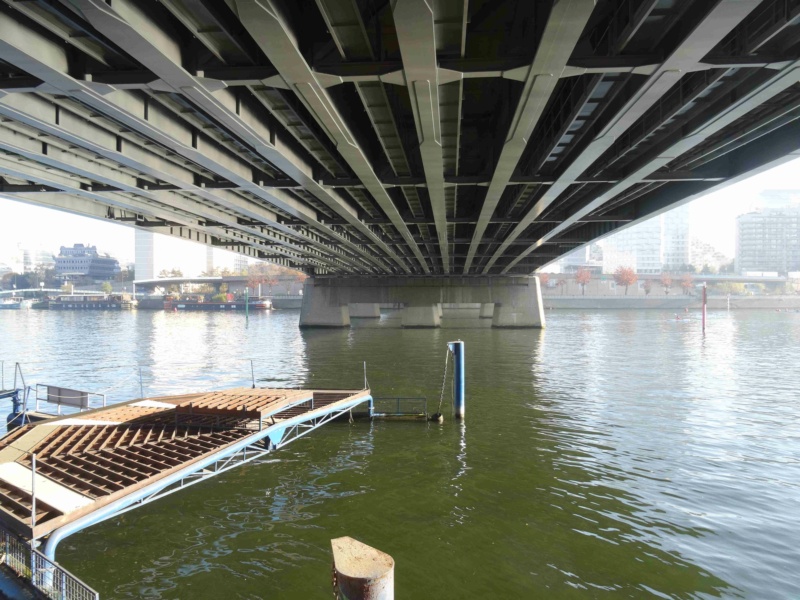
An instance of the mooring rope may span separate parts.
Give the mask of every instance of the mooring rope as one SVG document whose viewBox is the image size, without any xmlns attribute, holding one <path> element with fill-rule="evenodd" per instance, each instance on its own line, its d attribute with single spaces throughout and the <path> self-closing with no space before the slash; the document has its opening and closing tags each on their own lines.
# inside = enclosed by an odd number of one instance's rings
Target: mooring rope
<svg viewBox="0 0 800 600">
<path fill-rule="evenodd" d="M 441 414 L 441 407 L 443 400 L 447 376 L 448 367 L 450 351 L 449 348 L 446 350 L 445 363 L 442 384 L 441 388 L 440 397 L 436 413 L 437 415 Z"/>
</svg>

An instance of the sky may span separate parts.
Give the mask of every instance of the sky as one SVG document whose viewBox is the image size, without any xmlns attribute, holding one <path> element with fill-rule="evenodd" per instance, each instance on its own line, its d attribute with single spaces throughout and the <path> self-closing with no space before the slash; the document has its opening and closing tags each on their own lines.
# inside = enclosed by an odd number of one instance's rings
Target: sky
<svg viewBox="0 0 800 600">
<path fill-rule="evenodd" d="M 35 250 L 42 249 L 57 253 L 60 246 L 71 246 L 77 243 L 95 245 L 99 252 L 111 254 L 123 265 L 134 262 L 134 228 L 36 206 L 9 199 L 0 195 L 0 263 L 9 262 L 19 246 Z M 772 190 L 795 191 L 800 200 L 800 158 L 705 196 L 690 203 L 690 221 L 691 235 L 711 245 L 727 256 L 733 257 L 735 250 L 735 220 L 738 215 L 751 211 L 763 204 L 763 194 Z M 186 276 L 197 275 L 206 268 L 206 248 L 202 245 L 157 234 L 156 250 L 158 254 L 156 270 L 180 268 Z M 232 267 L 233 253 L 215 249 L 215 267 Z"/>
</svg>

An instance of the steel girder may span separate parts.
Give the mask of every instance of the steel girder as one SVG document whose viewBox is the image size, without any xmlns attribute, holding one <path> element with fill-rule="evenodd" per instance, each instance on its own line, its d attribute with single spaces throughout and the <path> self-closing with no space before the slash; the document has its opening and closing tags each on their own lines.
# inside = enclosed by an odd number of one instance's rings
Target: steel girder
<svg viewBox="0 0 800 600">
<path fill-rule="evenodd" d="M 187 182 L 188 171 L 170 163 L 145 148 L 135 147 L 126 141 L 120 151 L 108 147 L 114 140 L 103 136 L 103 130 L 74 113 L 58 112 L 58 118 L 47 100 L 36 97 L 10 95 L 0 99 L 0 114 L 35 130 L 28 135 L 36 137 L 39 149 L 42 141 L 56 147 L 60 145 L 69 152 L 62 152 L 63 159 L 77 160 L 82 150 L 89 157 L 100 157 L 119 167 L 111 179 L 103 177 L 103 164 L 98 161 L 83 173 L 88 182 L 98 182 L 144 196 L 149 193 L 132 173 L 122 178 L 119 171 L 125 168 L 154 180 L 169 182 L 193 199 L 202 199 L 191 212 L 201 214 L 208 203 L 225 208 L 233 216 L 245 217 L 274 231 L 267 236 L 262 232 L 259 237 L 272 237 L 275 241 L 286 242 L 295 239 L 312 246 L 357 270 L 370 269 L 367 265 L 322 242 L 318 236 L 280 223 L 277 214 L 226 190 L 211 190 Z M 57 162 L 51 155 L 42 160 L 57 168 L 65 169 L 63 162 Z M 334 242 L 345 242 L 334 235 Z M 214 221 L 220 220 L 217 216 L 207 217 Z M 250 233 L 257 233 L 256 229 L 251 228 Z M 44 120 L 49 115 L 50 121 Z"/>
<path fill-rule="evenodd" d="M 485 266 L 482 272 L 486 273 L 505 252 L 510 242 L 521 235 L 549 205 L 571 185 L 610 148 L 612 144 L 683 77 L 686 72 L 692 71 L 713 48 L 759 4 L 759 0 L 721 0 L 693 30 L 671 55 L 653 73 L 639 91 L 611 121 L 600 132 L 588 146 L 566 169 L 558 179 L 535 204 L 497 249 L 492 259 Z M 535 246 L 516 258 L 520 259 L 534 250 Z M 504 273 L 517 262 L 513 262 L 504 269 Z M 616 188 L 618 194 L 626 187 Z"/>
<path fill-rule="evenodd" d="M 528 140 L 540 118 L 561 74 L 567 66 L 568 61 L 595 6 L 593 0 L 561 0 L 553 7 L 533 63 L 529 69 L 523 93 L 514 115 L 483 204 L 470 246 L 463 273 L 468 273 L 472 264 L 472 259 L 482 241 L 485 231 L 527 145 Z"/>
<path fill-rule="evenodd" d="M 250 169 L 221 156 L 210 147 L 199 147 L 203 140 L 202 136 L 194 135 L 190 128 L 182 126 L 173 121 L 167 122 L 163 115 L 158 115 L 160 128 L 148 121 L 147 114 L 153 112 L 142 97 L 129 92 L 117 91 L 112 87 L 88 81 L 78 81 L 67 73 L 68 64 L 65 49 L 33 31 L 19 29 L 18 25 L 0 13 L 0 24 L 9 34 L 0 39 L 0 58 L 11 64 L 16 64 L 48 85 L 42 90 L 64 94 L 128 127 L 145 138 L 156 142 L 185 158 L 225 178 L 291 216 L 325 232 L 329 229 L 316 220 L 306 207 L 294 198 L 273 189 L 268 193 L 252 180 Z M 375 241 L 382 242 L 348 210 L 338 205 L 337 213 L 349 223 L 358 221 L 359 231 Z M 374 256 L 366 253 L 354 243 L 345 239 L 343 244 L 372 262 L 376 268 L 385 269 L 384 264 Z M 321 188 L 315 181 L 314 186 Z"/>
<path fill-rule="evenodd" d="M 115 3 L 113 8 L 99 0 L 75 0 L 74 5 L 80 8 L 87 20 L 97 29 L 124 46 L 126 51 L 159 76 L 164 83 L 188 98 L 234 135 L 245 142 L 268 161 L 299 183 L 310 193 L 320 200 L 362 234 L 378 243 L 387 256 L 391 257 L 404 270 L 409 269 L 391 248 L 364 224 L 342 198 L 319 185 L 307 167 L 283 150 L 269 143 L 270 136 L 254 118 L 248 123 L 235 111 L 235 98 L 225 95 L 224 90 L 215 90 L 207 86 L 203 78 L 190 75 L 180 64 L 179 51 L 158 24 L 148 17 L 133 2 L 121 0 Z"/>
<path fill-rule="evenodd" d="M 470 3 L 466 0 L 402 0 L 380 4 L 337 0 L 158 0 L 37 0 L 0 0 L 0 119 L 0 149 L 8 181 L 3 193 L 56 206 L 54 191 L 60 189 L 95 217 L 148 220 L 146 224 L 168 229 L 172 224 L 219 244 L 250 244 L 242 251 L 280 253 L 293 262 L 307 260 L 319 274 L 351 272 L 374 276 L 404 272 L 516 273 L 544 258 L 539 249 L 565 248 L 563 240 L 605 235 L 650 213 L 657 206 L 737 177 L 738 166 L 727 164 L 744 150 L 792 125 L 796 106 L 797 4 L 752 0 L 715 0 L 707 4 L 678 0 L 669 7 L 652 0 L 597 4 L 587 0 L 553 0 L 548 20 L 517 30 L 524 36 L 504 46 L 511 11 L 534 15 L 523 3 Z M 496 102 L 498 92 L 521 100 Z M 366 113 L 344 104 L 359 99 Z M 660 44 L 672 49 L 666 60 L 659 53 Z M 507 186 L 532 184 L 517 194 Z M 484 78 L 485 87 L 464 79 Z"/>
<path fill-rule="evenodd" d="M 615 197 L 657 170 L 664 167 L 683 154 L 704 142 L 710 137 L 736 121 L 753 109 L 800 82 L 800 61 L 794 61 L 768 81 L 730 105 L 724 112 L 711 118 L 684 138 L 659 152 L 657 156 L 581 208 L 575 211 L 549 232 L 540 238 L 538 242 L 522 253 L 503 270 L 504 274 L 519 261 L 541 244 L 571 227 L 583 217 L 588 215 Z"/>
<path fill-rule="evenodd" d="M 383 187 L 363 151 L 358 144 L 345 121 L 297 47 L 294 35 L 271 0 L 235 0 L 235 5 L 240 19 L 250 34 L 275 67 L 282 78 L 302 102 L 335 144 L 340 153 L 365 186 L 399 233 L 406 240 L 423 271 L 429 273 L 430 269 L 426 259 L 422 254 L 389 195 Z M 406 273 L 411 272 L 405 262 L 400 260 L 393 251 L 386 248 L 385 252 L 396 260 Z"/>
</svg>

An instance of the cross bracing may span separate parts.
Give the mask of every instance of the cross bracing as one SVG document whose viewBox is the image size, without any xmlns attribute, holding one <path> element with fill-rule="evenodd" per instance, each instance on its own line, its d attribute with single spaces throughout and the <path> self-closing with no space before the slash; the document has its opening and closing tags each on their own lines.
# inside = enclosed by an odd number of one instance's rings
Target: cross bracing
<svg viewBox="0 0 800 600">
<path fill-rule="evenodd" d="M 0 0 L 0 194 L 23 201 L 153 230 L 292 266 L 317 275 L 489 275 L 530 273 L 576 247 L 796 155 L 800 149 L 797 120 L 800 115 L 800 0 L 565 0 L 534 2 L 511 0 Z"/>
</svg>

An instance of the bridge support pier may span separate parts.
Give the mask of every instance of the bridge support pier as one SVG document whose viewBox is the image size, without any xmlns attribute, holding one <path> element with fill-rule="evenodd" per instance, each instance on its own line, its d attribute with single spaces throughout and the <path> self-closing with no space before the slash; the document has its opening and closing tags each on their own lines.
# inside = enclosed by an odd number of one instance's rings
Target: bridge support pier
<svg viewBox="0 0 800 600">
<path fill-rule="evenodd" d="M 350 317 L 348 304 L 340 301 L 336 289 L 314 289 L 312 294 L 305 296 L 306 289 L 310 286 L 306 284 L 301 308 L 300 327 L 350 327 Z"/>
<path fill-rule="evenodd" d="M 436 328 L 441 326 L 441 304 L 435 304 L 427 306 L 410 306 L 403 309 L 401 316 L 401 325 L 405 328 Z"/>
<path fill-rule="evenodd" d="M 380 318 L 380 305 L 377 303 L 352 303 L 348 305 L 350 319 L 351 318 Z"/>
<path fill-rule="evenodd" d="M 300 327 L 348 327 L 351 317 L 378 317 L 380 304 L 390 304 L 404 307 L 401 317 L 402 327 L 440 327 L 444 305 L 480 305 L 480 318 L 492 318 L 492 326 L 500 328 L 545 327 L 545 319 L 538 277 L 465 277 L 461 278 L 417 277 L 366 278 L 320 277 L 307 279 L 304 287 L 300 323 Z"/>
</svg>

